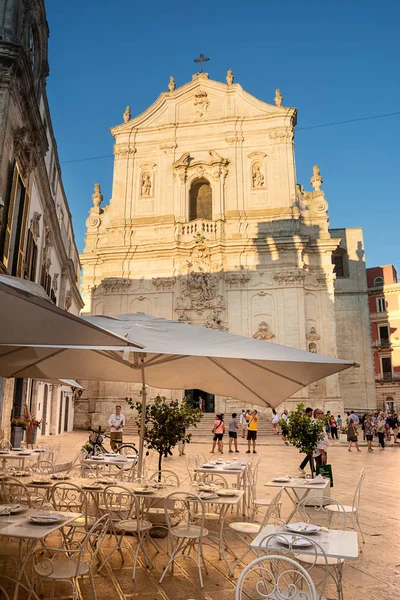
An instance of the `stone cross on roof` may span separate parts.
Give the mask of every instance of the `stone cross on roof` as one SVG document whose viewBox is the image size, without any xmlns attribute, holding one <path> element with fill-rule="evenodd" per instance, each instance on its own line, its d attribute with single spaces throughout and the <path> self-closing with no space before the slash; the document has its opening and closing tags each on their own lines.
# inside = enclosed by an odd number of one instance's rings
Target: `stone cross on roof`
<svg viewBox="0 0 400 600">
<path fill-rule="evenodd" d="M 204 54 L 200 53 L 200 55 L 198 58 L 194 59 L 194 62 L 199 63 L 200 63 L 200 71 L 202 74 L 203 70 L 203 62 L 206 62 L 210 60 L 210 59 L 204 56 Z"/>
</svg>

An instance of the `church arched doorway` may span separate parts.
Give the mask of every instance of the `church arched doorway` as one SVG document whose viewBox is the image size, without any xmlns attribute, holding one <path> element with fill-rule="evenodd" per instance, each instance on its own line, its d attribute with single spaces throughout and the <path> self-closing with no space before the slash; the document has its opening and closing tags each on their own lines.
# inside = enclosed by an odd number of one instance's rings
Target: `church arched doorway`
<svg viewBox="0 0 400 600">
<path fill-rule="evenodd" d="M 212 220 L 212 191 L 210 183 L 206 179 L 202 178 L 203 179 L 196 179 L 191 186 L 189 196 L 189 220 L 201 219 Z"/>
</svg>

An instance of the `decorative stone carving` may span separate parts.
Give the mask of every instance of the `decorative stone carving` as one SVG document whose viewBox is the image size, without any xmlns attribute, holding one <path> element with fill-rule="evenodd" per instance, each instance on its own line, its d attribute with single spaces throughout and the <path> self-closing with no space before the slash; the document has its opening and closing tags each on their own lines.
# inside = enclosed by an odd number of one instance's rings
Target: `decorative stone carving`
<svg viewBox="0 0 400 600">
<path fill-rule="evenodd" d="M 124 159 L 129 158 L 134 155 L 136 151 L 135 147 L 128 144 L 115 144 L 114 147 L 114 153 L 115 159 Z"/>
<path fill-rule="evenodd" d="M 58 288 L 58 283 L 59 273 L 55 273 L 53 276 L 52 283 L 52 288 L 55 294 L 57 292 Z"/>
<path fill-rule="evenodd" d="M 131 279 L 123 278 L 106 278 L 102 280 L 102 285 L 104 294 L 115 294 L 119 293 L 128 292 L 130 288 L 132 283 Z"/>
<path fill-rule="evenodd" d="M 283 102 L 283 98 L 281 94 L 280 89 L 276 89 L 276 94 L 274 100 L 276 106 L 281 107 Z"/>
<path fill-rule="evenodd" d="M 157 289 L 161 291 L 167 289 L 171 289 L 175 286 L 176 278 L 174 277 L 155 277 L 157 278 L 152 278 L 152 285 Z"/>
<path fill-rule="evenodd" d="M 216 152 L 210 149 L 209 153 L 210 157 L 210 161 L 197 161 L 188 153 L 184 153 L 174 164 L 174 171 L 182 183 L 186 181 L 189 173 L 195 172 L 198 177 L 201 177 L 206 174 L 210 176 L 214 181 L 218 181 L 222 178 L 226 177 L 228 173 L 227 165 L 229 164 L 229 160 L 222 157 Z"/>
<path fill-rule="evenodd" d="M 152 176 L 150 172 L 146 171 L 141 174 L 141 196 L 144 197 L 148 197 L 152 195 L 151 193 L 152 189 Z"/>
<path fill-rule="evenodd" d="M 182 295 L 186 301 L 186 307 L 197 310 L 211 307 L 210 302 L 216 299 L 218 288 L 218 277 L 216 274 L 206 273 L 203 271 L 189 273 L 181 282 Z"/>
<path fill-rule="evenodd" d="M 175 80 L 173 76 L 170 76 L 168 87 L 169 92 L 173 92 L 176 88 L 176 85 Z"/>
<path fill-rule="evenodd" d="M 297 284 L 301 284 L 305 277 L 305 272 L 298 270 L 290 270 L 278 272 L 274 274 L 273 279 L 279 284 L 290 285 Z"/>
<path fill-rule="evenodd" d="M 234 78 L 232 69 L 227 70 L 226 81 L 228 85 L 228 86 L 232 85 L 234 81 Z"/>
<path fill-rule="evenodd" d="M 125 112 L 123 114 L 123 120 L 125 124 L 131 120 L 131 115 L 130 106 L 126 106 Z"/>
<path fill-rule="evenodd" d="M 223 322 L 222 318 L 221 317 L 221 310 L 214 309 L 207 317 L 205 327 L 217 330 L 223 331 L 227 331 L 227 328 Z"/>
<path fill-rule="evenodd" d="M 164 151 L 165 153 L 169 151 L 174 151 L 177 146 L 177 144 L 175 140 L 166 140 L 166 141 L 161 143 L 160 145 L 160 149 Z"/>
<path fill-rule="evenodd" d="M 33 141 L 35 138 L 35 132 L 27 127 L 18 127 L 13 134 L 14 156 L 18 161 L 21 171 L 22 178 L 26 178 L 37 165 L 37 155 L 36 146 Z"/>
<path fill-rule="evenodd" d="M 318 351 L 317 344 L 314 342 L 310 342 L 308 345 L 308 351 L 312 353 L 317 353 Z"/>
<path fill-rule="evenodd" d="M 318 341 L 322 338 L 321 337 L 317 332 L 317 331 L 316 327 L 312 326 L 306 336 L 307 340 L 313 342 Z"/>
<path fill-rule="evenodd" d="M 334 273 L 318 273 L 316 276 L 316 280 L 318 284 L 326 286 L 334 282 L 335 281 L 335 277 Z"/>
<path fill-rule="evenodd" d="M 228 286 L 231 287 L 243 287 L 247 285 L 250 279 L 250 273 L 241 272 L 239 273 L 227 273 L 224 275 L 224 279 Z"/>
<path fill-rule="evenodd" d="M 194 108 L 195 106 L 195 112 L 198 117 L 203 117 L 207 111 L 209 106 L 209 102 L 207 93 L 203 90 L 199 90 L 195 95 Z"/>
<path fill-rule="evenodd" d="M 65 297 L 64 306 L 66 310 L 69 310 L 72 304 L 72 297 L 71 290 L 68 290 L 66 293 Z"/>
<path fill-rule="evenodd" d="M 101 193 L 101 188 L 100 184 L 96 183 L 98 184 L 94 184 L 94 192 L 92 196 L 93 205 L 94 205 L 95 212 L 99 213 L 100 211 L 100 204 L 101 204 L 103 200 L 103 196 Z"/>
<path fill-rule="evenodd" d="M 36 242 L 40 235 L 40 228 L 39 223 L 42 215 L 39 213 L 35 211 L 32 218 L 30 222 L 30 229 L 35 240 Z"/>
<path fill-rule="evenodd" d="M 291 142 L 293 141 L 294 133 L 292 128 L 286 127 L 276 127 L 278 128 L 271 129 L 269 132 L 269 136 L 272 141 L 283 142 Z"/>
<path fill-rule="evenodd" d="M 265 180 L 263 172 L 262 173 L 263 166 L 261 162 L 258 161 L 253 163 L 252 168 L 252 185 L 253 189 L 260 189 L 265 188 Z"/>
<path fill-rule="evenodd" d="M 181 322 L 189 324 L 191 323 L 191 320 L 188 314 L 183 310 L 179 311 L 177 319 L 180 323 Z"/>
<path fill-rule="evenodd" d="M 276 336 L 270 331 L 268 323 L 265 321 L 261 321 L 259 324 L 258 329 L 254 335 L 252 336 L 256 339 L 263 340 L 270 340 L 272 339 Z"/>
<path fill-rule="evenodd" d="M 320 173 L 320 169 L 318 165 L 314 165 L 313 170 L 313 176 L 311 177 L 310 182 L 312 186 L 315 191 L 320 191 L 323 182 L 323 178 L 322 178 Z"/>
<path fill-rule="evenodd" d="M 236 146 L 242 144 L 244 140 L 244 135 L 240 132 L 231 132 L 233 133 L 228 133 L 225 138 L 225 141 L 231 146 Z"/>
</svg>

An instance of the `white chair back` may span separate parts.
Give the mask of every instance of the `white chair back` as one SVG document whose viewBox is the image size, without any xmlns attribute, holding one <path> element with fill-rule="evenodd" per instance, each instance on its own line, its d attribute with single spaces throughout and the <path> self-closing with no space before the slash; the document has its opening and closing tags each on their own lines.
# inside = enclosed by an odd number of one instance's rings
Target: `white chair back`
<svg viewBox="0 0 400 600">
<path fill-rule="evenodd" d="M 364 467 L 361 471 L 353 499 L 352 507 L 357 511 L 360 503 L 361 487 L 365 477 L 365 470 Z"/>
<path fill-rule="evenodd" d="M 276 554 L 257 558 L 248 564 L 242 572 L 236 584 L 235 600 L 244 600 L 250 598 L 255 599 L 259 598 L 265 600 L 282 600 L 297 597 L 303 600 L 317 600 L 317 594 L 315 586 L 309 574 L 304 567 L 294 560 L 288 557 Z"/>
<path fill-rule="evenodd" d="M 307 497 L 302 499 L 297 505 L 296 513 L 294 518 L 298 521 L 309 522 L 316 525 L 327 527 L 333 529 L 346 529 L 346 522 L 347 520 L 345 507 L 337 500 L 333 498 L 324 497 Z M 328 507 L 332 507 L 332 506 L 336 507 L 334 511 L 326 509 Z"/>
</svg>

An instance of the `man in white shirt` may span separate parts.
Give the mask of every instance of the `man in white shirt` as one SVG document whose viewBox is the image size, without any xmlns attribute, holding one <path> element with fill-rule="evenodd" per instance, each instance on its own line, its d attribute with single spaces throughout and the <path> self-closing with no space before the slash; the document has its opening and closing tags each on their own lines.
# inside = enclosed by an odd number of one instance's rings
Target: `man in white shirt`
<svg viewBox="0 0 400 600">
<path fill-rule="evenodd" d="M 247 430 L 247 420 L 246 415 L 251 411 L 243 409 L 239 418 L 240 425 L 242 429 L 242 438 L 245 438 Z"/>
<path fill-rule="evenodd" d="M 121 411 L 121 406 L 117 405 L 115 408 L 115 412 L 109 417 L 108 423 L 110 427 L 110 445 L 112 450 L 114 451 L 116 447 L 121 445 L 123 440 L 122 436 L 123 434 L 123 428 L 125 425 L 125 415 Z"/>
</svg>

